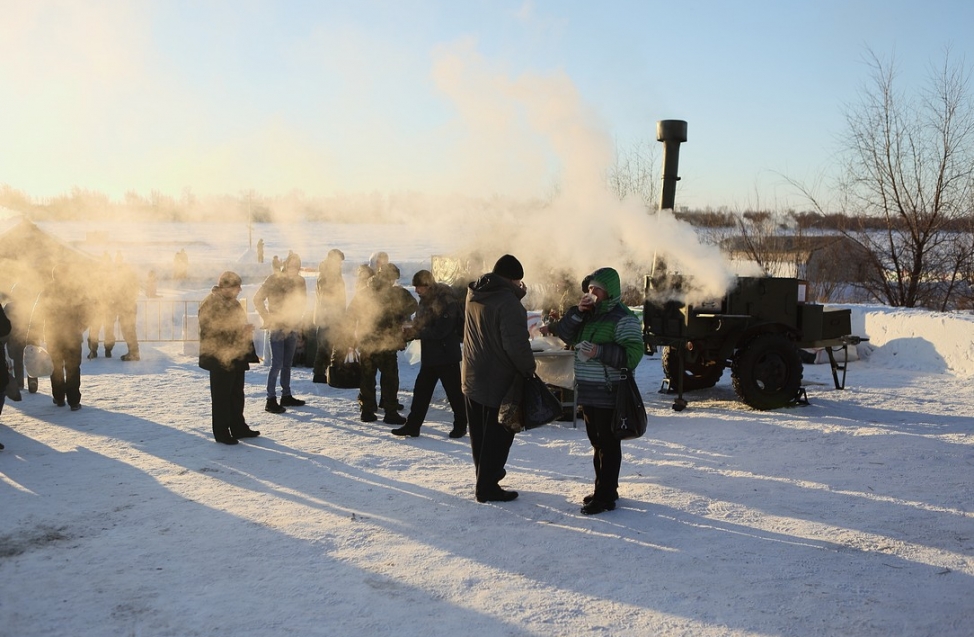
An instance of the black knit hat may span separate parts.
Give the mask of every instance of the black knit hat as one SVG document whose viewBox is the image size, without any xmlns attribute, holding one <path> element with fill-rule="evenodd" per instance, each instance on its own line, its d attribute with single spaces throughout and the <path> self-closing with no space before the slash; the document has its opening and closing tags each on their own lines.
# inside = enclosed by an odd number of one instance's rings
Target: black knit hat
<svg viewBox="0 0 974 637">
<path fill-rule="evenodd" d="M 497 260 L 493 268 L 492 272 L 506 278 L 513 280 L 519 280 L 523 279 L 524 273 L 522 265 L 513 255 L 506 254 Z"/>
</svg>

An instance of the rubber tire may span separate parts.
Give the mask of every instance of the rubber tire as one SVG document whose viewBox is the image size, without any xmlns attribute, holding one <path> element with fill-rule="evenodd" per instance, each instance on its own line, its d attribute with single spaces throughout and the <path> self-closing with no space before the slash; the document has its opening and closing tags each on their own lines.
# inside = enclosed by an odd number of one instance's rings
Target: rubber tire
<svg viewBox="0 0 974 637">
<path fill-rule="evenodd" d="M 723 366 L 717 364 L 707 365 L 699 361 L 686 361 L 683 378 L 683 386 L 684 392 L 714 387 L 723 374 Z M 679 357 L 677 351 L 674 347 L 668 346 L 663 348 L 661 360 L 664 376 L 670 380 L 671 390 L 676 391 L 676 379 L 679 374 Z"/>
<path fill-rule="evenodd" d="M 794 403 L 801 386 L 803 366 L 797 349 L 792 341 L 780 334 L 764 334 L 752 338 L 739 349 L 732 367 L 732 381 L 735 392 L 740 399 L 751 407 L 760 410 L 776 409 Z"/>
</svg>

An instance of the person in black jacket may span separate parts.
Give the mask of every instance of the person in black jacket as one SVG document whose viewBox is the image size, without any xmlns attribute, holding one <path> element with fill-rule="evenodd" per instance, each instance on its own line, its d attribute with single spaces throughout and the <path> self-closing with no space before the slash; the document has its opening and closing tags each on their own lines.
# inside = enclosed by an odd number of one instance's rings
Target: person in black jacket
<svg viewBox="0 0 974 637">
<path fill-rule="evenodd" d="M 436 283 L 428 270 L 420 270 L 414 276 L 412 282 L 421 300 L 412 325 L 407 331 L 407 340 L 419 338 L 421 346 L 421 366 L 415 381 L 412 401 L 405 425 L 391 431 L 395 435 L 417 437 L 427 414 L 434 389 L 438 381 L 442 384 L 454 415 L 453 428 L 449 435 L 453 439 L 466 435 L 467 423 L 460 375 L 462 320 L 461 307 L 452 289 L 443 284 Z"/>
<path fill-rule="evenodd" d="M 5 393 L 8 382 L 11 382 L 5 360 L 0 366 L 0 414 L 2 411 L 6 397 Z M 7 337 L 11 331 L 11 324 L 6 315 L 1 305 L 0 308 L 0 338 Z M 5 447 L 0 442 L 0 451 Z"/>
<path fill-rule="evenodd" d="M 319 273 L 316 283 L 316 299 L 313 320 L 316 330 L 315 334 L 316 352 L 313 358 L 313 383 L 327 383 L 326 372 L 340 337 L 346 309 L 346 289 L 342 271 L 344 256 L 341 250 L 331 249 L 319 266 Z"/>
<path fill-rule="evenodd" d="M 80 410 L 81 406 L 81 368 L 83 333 L 88 324 L 90 304 L 76 275 L 68 265 L 59 264 L 52 270 L 51 281 L 42 293 L 38 303 L 44 322 L 44 339 L 53 364 L 51 382 L 53 402 L 60 407 L 69 404 L 72 411 Z"/>
<path fill-rule="evenodd" d="M 462 380 L 472 451 L 476 472 L 476 498 L 478 502 L 509 501 L 519 496 L 516 491 L 502 489 L 498 484 L 506 474 L 505 466 L 515 435 L 498 422 L 499 406 L 518 375 L 526 378 L 535 375 L 536 363 L 531 349 L 527 321 L 527 313 L 521 302 L 527 291 L 522 283 L 523 267 L 513 255 L 504 255 L 495 263 L 493 270 L 469 285 L 467 292 L 463 343 Z"/>
<path fill-rule="evenodd" d="M 248 322 L 245 311 L 237 300 L 242 281 L 239 275 L 231 271 L 220 274 L 218 285 L 213 287 L 209 296 L 200 304 L 199 311 L 200 349 L 199 366 L 209 372 L 211 400 L 212 428 L 214 437 L 217 442 L 230 445 L 237 444 L 237 439 L 260 436 L 260 432 L 249 428 L 244 419 L 244 394 L 245 372 L 256 355 L 253 348 L 253 325 Z"/>
<path fill-rule="evenodd" d="M 362 373 L 360 386 L 361 422 L 372 422 L 377 420 L 376 411 L 381 406 L 385 412 L 383 423 L 400 425 L 405 423 L 405 418 L 398 413 L 398 392 L 399 388 L 398 351 L 405 349 L 404 325 L 410 316 L 416 311 L 418 304 L 410 293 L 396 284 L 401 271 L 393 264 L 386 264 L 370 279 L 367 287 L 355 294 L 348 308 L 347 315 L 349 329 L 353 330 L 356 343 L 361 356 Z M 382 399 L 376 403 L 376 379 L 378 373 Z"/>
</svg>

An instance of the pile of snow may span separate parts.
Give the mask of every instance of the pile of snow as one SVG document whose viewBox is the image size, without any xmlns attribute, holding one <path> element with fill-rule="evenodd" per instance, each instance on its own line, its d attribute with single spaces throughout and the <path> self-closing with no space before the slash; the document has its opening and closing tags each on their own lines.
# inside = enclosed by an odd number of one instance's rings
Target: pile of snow
<svg viewBox="0 0 974 637">
<path fill-rule="evenodd" d="M 853 334 L 869 336 L 869 343 L 865 350 L 878 363 L 892 368 L 940 373 L 947 372 L 964 377 L 974 376 L 974 315 L 967 313 L 944 313 L 913 309 L 865 305 L 848 305 L 852 310 L 852 324 Z"/>
</svg>

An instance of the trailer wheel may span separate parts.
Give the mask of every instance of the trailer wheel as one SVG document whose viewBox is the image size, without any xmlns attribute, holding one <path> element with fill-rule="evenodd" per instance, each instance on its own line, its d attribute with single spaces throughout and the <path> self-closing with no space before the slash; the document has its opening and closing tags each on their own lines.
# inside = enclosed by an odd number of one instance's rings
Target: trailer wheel
<svg viewBox="0 0 974 637">
<path fill-rule="evenodd" d="M 716 363 L 707 364 L 705 361 L 698 360 L 694 361 L 685 361 L 685 366 L 683 378 L 683 391 L 689 391 L 710 388 L 716 385 L 723 373 L 723 366 Z M 668 346 L 663 349 L 661 360 L 664 376 L 671 381 L 670 386 L 675 390 L 675 382 L 679 374 L 679 354 L 676 348 Z"/>
<path fill-rule="evenodd" d="M 803 368 L 796 346 L 786 337 L 779 334 L 763 334 L 755 337 L 745 343 L 738 351 L 732 367 L 732 382 L 736 393 L 741 400 L 755 409 L 764 410 L 779 408 L 791 404 L 797 396 L 801 385 Z"/>
</svg>

